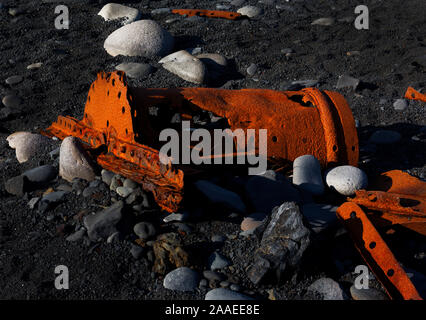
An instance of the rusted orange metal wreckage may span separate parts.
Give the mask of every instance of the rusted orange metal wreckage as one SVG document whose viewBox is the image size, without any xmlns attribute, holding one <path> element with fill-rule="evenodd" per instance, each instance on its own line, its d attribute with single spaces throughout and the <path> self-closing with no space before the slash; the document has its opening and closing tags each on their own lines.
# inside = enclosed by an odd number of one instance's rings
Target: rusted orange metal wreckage
<svg viewBox="0 0 426 320">
<path fill-rule="evenodd" d="M 149 117 L 153 107 L 180 114 L 181 119 L 193 120 L 194 113 L 206 111 L 225 119 L 230 130 L 267 129 L 267 159 L 280 159 L 291 161 L 304 154 L 314 155 L 324 168 L 345 164 L 357 166 L 359 150 L 357 133 L 352 112 L 343 96 L 336 92 L 308 88 L 298 91 L 278 91 L 262 89 L 229 90 L 206 88 L 183 88 L 169 89 L 135 88 L 129 87 L 124 73 L 119 71 L 110 73 L 101 72 L 90 87 L 82 121 L 65 115 L 59 117 L 43 134 L 63 139 L 68 136 L 78 137 L 92 153 L 100 166 L 139 182 L 145 190 L 150 191 L 161 208 L 169 213 L 177 210 L 183 198 L 184 170 L 160 161 L 158 137 L 162 127 Z M 357 248 L 378 279 L 383 285 L 391 298 L 421 299 L 416 289 L 378 232 L 375 227 L 397 224 L 404 226 L 426 236 L 426 183 L 399 171 L 391 171 L 383 174 L 371 190 L 361 190 L 338 209 L 337 214 L 352 236 Z M 419 94 L 414 91 L 409 91 L 410 98 L 417 98 Z"/>
</svg>

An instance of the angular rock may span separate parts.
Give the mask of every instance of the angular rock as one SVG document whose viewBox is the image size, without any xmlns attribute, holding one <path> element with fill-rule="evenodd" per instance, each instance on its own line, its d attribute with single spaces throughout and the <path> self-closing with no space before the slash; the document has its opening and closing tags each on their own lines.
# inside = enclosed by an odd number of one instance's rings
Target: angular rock
<svg viewBox="0 0 426 320">
<path fill-rule="evenodd" d="M 326 177 L 326 182 L 329 188 L 333 188 L 339 193 L 346 196 L 350 196 L 354 194 L 358 190 L 365 189 L 368 184 L 368 179 L 366 174 L 360 169 L 352 166 L 347 165 L 345 166 L 340 166 L 332 169 L 327 172 Z"/>
<path fill-rule="evenodd" d="M 225 257 L 219 253 L 215 252 L 208 258 L 208 266 L 211 270 L 215 270 L 224 268 L 232 264 L 231 263 L 226 257 Z"/>
<path fill-rule="evenodd" d="M 237 12 L 244 16 L 251 18 L 255 17 L 263 13 L 263 11 L 261 8 L 249 5 L 247 5 L 237 10 Z"/>
<path fill-rule="evenodd" d="M 108 238 L 112 234 L 118 231 L 117 228 L 118 223 L 122 220 L 122 212 L 124 205 L 123 201 L 118 201 L 111 206 L 95 214 L 85 216 L 83 221 L 88 233 L 89 238 L 93 241 L 97 241 Z"/>
<path fill-rule="evenodd" d="M 140 18 L 140 13 L 137 9 L 129 7 L 115 3 L 108 3 L 102 8 L 98 14 L 103 17 L 105 21 L 115 20 L 119 19 L 123 19 L 123 23 L 126 24 L 133 22 Z"/>
<path fill-rule="evenodd" d="M 164 278 L 163 285 L 166 289 L 185 292 L 186 291 L 194 291 L 198 286 L 200 279 L 199 274 L 195 271 L 187 267 L 180 267 L 168 273 Z"/>
<path fill-rule="evenodd" d="M 344 75 L 340 76 L 336 85 L 336 88 L 339 89 L 343 88 L 350 87 L 354 90 L 357 88 L 360 82 L 360 80 L 347 75 Z"/>
<path fill-rule="evenodd" d="M 72 234 L 66 238 L 66 242 L 67 241 L 73 242 L 78 241 L 82 239 L 86 233 L 86 230 L 83 228 L 80 229 Z"/>
<path fill-rule="evenodd" d="M 154 68 L 151 65 L 143 63 L 121 63 L 115 67 L 116 69 L 117 70 L 124 71 L 129 78 L 136 78 L 141 79 L 146 78 L 149 74 L 153 72 Z"/>
<path fill-rule="evenodd" d="M 223 288 L 219 288 L 211 290 L 205 295 L 205 300 L 254 300 L 253 298 L 243 294 L 239 293 L 238 292 Z"/>
<path fill-rule="evenodd" d="M 70 182 L 75 178 L 79 178 L 91 181 L 95 179 L 95 171 L 94 166 L 92 161 L 83 148 L 77 137 L 67 137 L 62 141 L 60 149 L 59 168 L 59 175 L 64 179 Z"/>
<path fill-rule="evenodd" d="M 218 186 L 206 180 L 198 180 L 195 184 L 196 188 L 200 191 L 207 197 L 210 202 L 217 204 L 223 205 L 231 210 L 235 210 L 239 212 L 246 212 L 246 207 L 239 196 L 233 192 Z"/>
<path fill-rule="evenodd" d="M 390 130 L 377 130 L 370 136 L 369 141 L 370 142 L 376 144 L 391 144 L 396 143 L 400 141 L 402 137 L 401 136 L 398 132 Z"/>
<path fill-rule="evenodd" d="M 6 181 L 5 186 L 5 190 L 9 193 L 20 197 L 23 196 L 27 188 L 28 182 L 26 177 L 22 175 L 18 175 L 20 176 L 13 177 Z"/>
<path fill-rule="evenodd" d="M 104 43 L 104 47 L 108 54 L 115 56 L 119 55 L 128 56 L 142 56 L 146 57 L 163 56 L 169 53 L 172 49 L 174 45 L 174 38 L 156 22 L 151 20 L 141 20 L 129 24 L 122 27 L 110 34 Z"/>
<path fill-rule="evenodd" d="M 297 185 L 301 189 L 306 191 L 314 195 L 320 195 L 324 193 L 324 184 L 322 179 L 321 168 L 319 161 L 312 155 L 303 155 L 295 159 L 293 163 L 293 184 Z"/>
<path fill-rule="evenodd" d="M 161 59 L 159 62 L 165 69 L 185 80 L 193 83 L 200 84 L 206 82 L 207 78 L 207 69 L 200 59 L 193 56 L 186 51 L 182 50 L 171 54 Z"/>
<path fill-rule="evenodd" d="M 247 69 L 247 71 L 246 69 L 248 75 L 252 76 L 257 72 L 258 68 L 256 64 L 252 63 Z"/>
<path fill-rule="evenodd" d="M 7 137 L 6 141 L 7 140 L 11 148 L 16 149 L 16 157 L 19 163 L 22 163 L 27 161 L 32 157 L 39 153 L 40 151 L 45 149 L 45 147 L 49 145 L 51 139 L 41 135 L 28 132 L 15 132 Z"/>
<path fill-rule="evenodd" d="M 280 281 L 282 276 L 298 266 L 305 251 L 310 243 L 310 230 L 304 226 L 303 217 L 299 210 L 298 206 L 293 202 L 285 202 L 274 210 L 264 232 L 263 233 L 259 248 L 255 251 L 253 261 L 247 272 L 247 276 L 255 285 L 272 280 L 276 280 Z"/>
<path fill-rule="evenodd" d="M 57 191 L 55 192 L 51 192 L 47 194 L 44 195 L 41 199 L 39 203 L 38 209 L 40 212 L 44 212 L 48 210 L 55 204 L 63 200 L 64 196 L 69 193 L 65 191 Z"/>
<path fill-rule="evenodd" d="M 308 287 L 308 291 L 311 291 L 321 295 L 323 300 L 346 300 L 347 298 L 341 287 L 337 282 L 330 278 L 320 278 Z"/>
<path fill-rule="evenodd" d="M 245 186 L 245 189 L 248 199 L 256 212 L 262 212 L 267 214 L 271 213 L 273 208 L 280 205 L 284 202 L 292 201 L 297 202 L 301 202 L 301 196 L 298 190 L 295 189 L 287 178 L 280 174 L 276 173 L 272 170 L 268 170 L 262 175 L 251 176 L 248 180 Z"/>
</svg>

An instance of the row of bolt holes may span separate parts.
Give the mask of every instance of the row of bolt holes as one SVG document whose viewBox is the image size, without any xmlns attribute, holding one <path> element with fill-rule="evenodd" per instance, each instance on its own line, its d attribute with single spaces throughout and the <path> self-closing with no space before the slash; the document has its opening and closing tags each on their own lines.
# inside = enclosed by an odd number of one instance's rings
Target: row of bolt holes
<svg viewBox="0 0 426 320">
<path fill-rule="evenodd" d="M 387 272 L 387 276 L 392 277 L 394 275 L 394 271 L 393 269 L 389 269 Z M 371 243 L 370 241 L 369 247 L 370 249 L 374 249 L 376 246 L 376 242 L 372 241 Z M 352 211 L 350 215 L 351 220 L 356 218 L 356 212 L 354 211 Z"/>
</svg>

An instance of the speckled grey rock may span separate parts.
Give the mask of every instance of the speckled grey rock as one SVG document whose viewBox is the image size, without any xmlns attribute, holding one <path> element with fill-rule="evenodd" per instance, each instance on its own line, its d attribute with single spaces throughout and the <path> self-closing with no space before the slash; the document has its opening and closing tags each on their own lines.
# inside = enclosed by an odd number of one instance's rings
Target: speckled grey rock
<svg viewBox="0 0 426 320">
<path fill-rule="evenodd" d="M 314 195 L 320 195 L 324 193 L 324 184 L 322 179 L 321 168 L 319 161 L 312 155 L 304 155 L 296 158 L 293 163 L 293 184 L 297 185 L 301 189 L 306 191 Z"/>
<path fill-rule="evenodd" d="M 103 17 L 105 21 L 115 20 L 119 19 L 123 19 L 123 23 L 126 24 L 133 22 L 140 18 L 140 14 L 139 10 L 130 7 L 115 3 L 108 3 L 102 8 L 98 14 Z"/>
<path fill-rule="evenodd" d="M 235 193 L 218 186 L 208 181 L 204 180 L 198 180 L 195 184 L 196 188 L 202 192 L 211 202 L 223 205 L 231 209 L 236 210 L 239 212 L 246 212 L 246 207 L 240 197 Z"/>
<path fill-rule="evenodd" d="M 350 288 L 350 292 L 353 299 L 356 300 L 389 300 L 386 294 L 378 290 L 373 288 L 363 289 L 357 289 L 353 284 Z"/>
<path fill-rule="evenodd" d="M 163 282 L 163 286 L 167 289 L 178 291 L 191 291 L 195 290 L 198 286 L 200 279 L 199 274 L 195 271 L 187 267 L 180 267 L 168 273 L 165 277 Z"/>
<path fill-rule="evenodd" d="M 403 111 L 404 110 L 408 107 L 408 103 L 407 100 L 403 99 L 397 99 L 393 104 L 394 109 L 399 111 Z"/>
<path fill-rule="evenodd" d="M 217 252 L 213 252 L 208 259 L 208 266 L 211 270 L 215 270 L 224 268 L 232 264 L 231 263 L 226 257 Z"/>
<path fill-rule="evenodd" d="M 45 146 L 50 143 L 50 139 L 46 137 L 39 134 L 35 134 L 28 132 L 15 132 L 7 137 L 6 141 L 7 140 L 11 148 L 16 149 L 16 157 L 19 163 L 22 163 L 27 161 L 33 156 L 41 149 Z"/>
<path fill-rule="evenodd" d="M 368 183 L 368 179 L 366 174 L 360 169 L 352 166 L 347 165 L 345 166 L 340 166 L 332 169 L 327 172 L 326 177 L 326 182 L 329 187 L 335 189 L 339 193 L 343 195 L 348 196 L 352 195 L 358 190 L 367 188 Z"/>
<path fill-rule="evenodd" d="M 223 288 L 219 288 L 211 290 L 205 295 L 205 300 L 254 300 L 253 298 L 243 294 L 239 293 L 238 292 Z"/>
<path fill-rule="evenodd" d="M 93 162 L 83 148 L 78 138 L 70 136 L 71 137 L 67 137 L 62 141 L 60 149 L 59 166 L 59 175 L 64 179 L 71 182 L 75 178 L 79 178 L 84 179 L 88 181 L 92 181 L 95 177 L 95 171 Z"/>
<path fill-rule="evenodd" d="M 390 130 L 377 130 L 370 136 L 369 141 L 370 142 L 376 144 L 391 144 L 399 142 L 401 140 L 401 136 L 398 132 Z"/>
<path fill-rule="evenodd" d="M 206 66 L 202 62 L 201 60 L 193 56 L 185 50 L 181 50 L 171 54 L 161 59 L 159 62 L 165 69 L 174 74 L 185 80 L 193 83 L 200 84 L 205 83 L 207 80 L 208 74 Z"/>
<path fill-rule="evenodd" d="M 127 56 L 142 56 L 146 57 L 163 56 L 169 53 L 172 49 L 174 45 L 174 38 L 156 22 L 151 20 L 141 20 L 129 24 L 122 27 L 110 34 L 104 43 L 105 50 L 112 56 L 122 55 Z"/>
<path fill-rule="evenodd" d="M 317 293 L 321 295 L 323 300 L 346 300 L 347 298 L 341 287 L 337 282 L 330 278 L 320 278 L 313 283 L 308 287 L 308 291 L 312 291 Z"/>
</svg>

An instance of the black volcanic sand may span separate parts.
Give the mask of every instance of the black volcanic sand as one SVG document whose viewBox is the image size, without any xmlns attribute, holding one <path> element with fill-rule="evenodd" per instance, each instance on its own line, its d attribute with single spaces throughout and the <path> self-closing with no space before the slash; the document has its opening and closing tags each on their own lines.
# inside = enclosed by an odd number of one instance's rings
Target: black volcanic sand
<svg viewBox="0 0 426 320">
<path fill-rule="evenodd" d="M 106 22 L 97 14 L 103 5 L 100 1 L 3 1 L 4 9 L 0 9 L 0 97 L 13 92 L 23 99 L 22 112 L 0 121 L 0 166 L 1 170 L 0 213 L 0 299 L 203 299 L 206 291 L 198 290 L 193 293 L 177 293 L 163 288 L 161 277 L 151 274 L 152 264 L 143 259 L 136 261 L 129 253 L 130 246 L 127 242 L 94 244 L 82 241 L 75 243 L 65 242 L 74 215 L 86 208 L 88 212 L 101 210 L 99 206 L 111 204 L 109 193 L 96 202 L 71 193 L 53 211 L 42 213 L 28 209 L 28 200 L 44 191 L 34 192 L 21 198 L 10 195 L 4 190 L 4 182 L 28 169 L 46 162 L 44 158 L 35 158 L 21 165 L 17 162 L 14 151 L 7 144 L 6 137 L 16 131 L 37 131 L 48 126 L 61 114 L 81 119 L 88 90 L 98 71 L 112 71 L 117 64 L 130 61 L 151 63 L 156 69 L 147 79 L 129 81 L 132 86 L 155 87 L 195 86 L 161 68 L 156 60 L 134 57 L 110 57 L 102 47 L 106 37 L 120 26 L 119 22 Z M 421 178 L 426 174 L 425 104 L 412 100 L 404 111 L 395 111 L 392 105 L 395 99 L 402 98 L 408 86 L 425 87 L 425 24 L 426 2 L 422 0 L 402 1 L 363 1 L 370 8 L 370 30 L 356 30 L 351 20 L 355 19 L 354 9 L 359 1 L 275 1 L 284 8 L 278 11 L 275 6 L 251 1 L 245 3 L 263 7 L 265 13 L 256 18 L 231 21 L 212 19 L 188 20 L 182 17 L 170 24 L 165 23 L 171 14 L 150 16 L 151 9 L 164 7 L 215 9 L 216 1 L 191 1 L 166 0 L 123 3 L 141 10 L 144 18 L 155 20 L 176 37 L 176 50 L 199 47 L 205 52 L 221 53 L 230 59 L 236 71 L 221 86 L 231 89 L 252 88 L 284 89 L 293 80 L 318 79 L 320 89 L 334 90 L 339 76 L 345 73 L 361 80 L 357 90 L 341 89 L 359 123 L 360 147 L 364 147 L 370 135 L 379 128 L 398 131 L 403 139 L 394 145 L 380 146 L 372 154 L 362 153 L 360 167 L 370 175 L 393 169 L 401 169 Z M 333 234 L 317 240 L 300 275 L 276 286 L 253 286 L 245 275 L 246 264 L 257 245 L 256 239 L 237 238 L 226 242 L 220 251 L 234 262 L 233 276 L 246 292 L 260 298 L 267 298 L 272 287 L 276 299 L 302 299 L 307 287 L 316 279 L 327 276 L 339 281 L 346 291 L 352 282 L 354 266 L 363 263 L 347 234 Z M 183 239 L 192 253 L 215 250 L 210 238 L 215 234 L 238 235 L 242 218 L 229 219 L 222 211 L 194 222 L 187 222 L 195 229 Z M 423 238 L 404 231 L 386 237 L 395 249 L 398 258 L 411 268 L 419 271 L 426 270 L 424 254 L 426 246 Z M 57 291 L 54 287 L 54 267 L 63 264 L 70 269 L 70 290 Z M 54 6 L 66 3 L 70 11 L 70 30 L 55 30 Z M 337 21 L 331 26 L 310 25 L 312 21 L 322 17 L 334 17 Z M 3 81 L 13 75 L 23 75 L 24 81 L 11 87 Z M 247 76 L 246 67 L 255 62 L 260 70 L 252 77 Z M 157 212 L 149 218 L 159 226 L 164 213 Z M 8 13 L 8 7 L 20 8 L 22 12 L 15 17 Z M 27 70 L 28 64 L 43 62 L 41 69 Z M 291 47 L 295 53 L 288 57 L 280 51 Z M 65 181 L 59 178 L 50 185 L 54 188 Z M 336 267 L 335 259 L 344 261 L 343 268 Z M 48 214 L 55 214 L 52 222 L 45 219 Z M 359 51 L 359 55 L 347 55 L 349 51 Z"/>
</svg>

